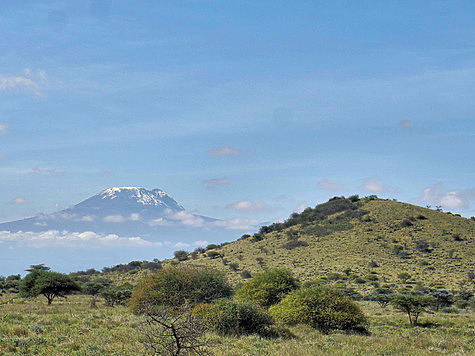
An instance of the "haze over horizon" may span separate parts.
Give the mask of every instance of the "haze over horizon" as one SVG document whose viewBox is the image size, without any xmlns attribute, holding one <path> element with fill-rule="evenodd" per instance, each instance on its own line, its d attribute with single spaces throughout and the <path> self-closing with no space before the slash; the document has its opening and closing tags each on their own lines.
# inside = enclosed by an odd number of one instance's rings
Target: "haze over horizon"
<svg viewBox="0 0 475 356">
<path fill-rule="evenodd" d="M 0 2 L 0 223 L 61 211 L 110 187 L 131 186 L 163 189 L 191 213 L 221 219 L 231 225 L 285 219 L 293 212 L 324 201 L 335 195 L 376 195 L 420 205 L 429 205 L 469 217 L 475 215 L 474 133 L 475 91 L 475 4 L 468 1 L 307 2 L 265 1 L 258 2 L 162 1 L 158 3 L 96 0 L 85 2 L 42 1 Z"/>
</svg>

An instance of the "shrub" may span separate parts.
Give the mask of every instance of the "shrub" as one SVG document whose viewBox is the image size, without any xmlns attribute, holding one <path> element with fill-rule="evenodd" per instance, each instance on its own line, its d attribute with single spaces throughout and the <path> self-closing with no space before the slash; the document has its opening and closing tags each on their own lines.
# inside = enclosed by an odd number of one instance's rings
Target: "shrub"
<svg viewBox="0 0 475 356">
<path fill-rule="evenodd" d="M 212 270 L 192 268 L 175 268 L 163 269 L 156 273 L 145 277 L 139 284 L 133 294 L 129 302 L 129 307 L 136 312 L 141 312 L 147 306 L 152 305 L 179 306 L 187 302 L 192 304 L 199 303 L 207 303 L 216 299 L 229 297 L 232 293 L 232 289 L 223 273 Z"/>
<path fill-rule="evenodd" d="M 268 327 L 273 324 L 272 318 L 264 311 L 252 304 L 247 302 L 238 302 L 227 300 L 223 300 L 210 304 L 201 304 L 196 306 L 193 313 L 197 318 L 203 321 L 207 328 L 221 335 L 244 335 L 253 334 L 266 335 L 268 332 Z"/>
<path fill-rule="evenodd" d="M 386 287 L 375 288 L 374 292 L 369 295 L 368 294 L 368 299 L 376 302 L 383 308 L 387 306 L 392 300 L 394 296 L 394 294 L 390 287 Z"/>
<path fill-rule="evenodd" d="M 319 287 L 303 288 L 293 291 L 283 298 L 280 303 L 270 307 L 269 312 L 277 321 L 290 325 L 302 323 L 324 331 L 328 331 L 333 329 L 348 330 L 363 330 L 367 323 L 367 319 L 361 310 L 350 298 L 345 296 L 338 290 L 324 286 Z"/>
<path fill-rule="evenodd" d="M 413 226 L 413 222 L 415 219 L 411 217 L 412 218 L 407 218 L 401 221 L 400 225 L 402 228 L 407 227 Z"/>
<path fill-rule="evenodd" d="M 235 272 L 238 271 L 239 265 L 238 263 L 230 263 L 229 266 L 230 269 Z"/>
<path fill-rule="evenodd" d="M 179 261 L 184 261 L 188 259 L 188 252 L 183 250 L 179 250 L 174 252 L 174 257 Z"/>
<path fill-rule="evenodd" d="M 400 279 L 402 283 L 406 283 L 411 277 L 412 276 L 408 273 L 406 272 L 402 272 L 398 274 L 398 278 Z"/>
<path fill-rule="evenodd" d="M 241 276 L 246 279 L 252 278 L 252 277 L 251 273 L 247 270 L 243 270 L 245 271 L 242 271 Z"/>
<path fill-rule="evenodd" d="M 267 307 L 277 303 L 281 300 L 284 295 L 299 287 L 297 282 L 290 271 L 285 269 L 271 269 L 257 275 L 252 279 L 244 284 L 237 290 L 236 295 L 237 299 L 241 301 L 245 301 L 254 303 L 260 306 Z"/>
<path fill-rule="evenodd" d="M 283 246 L 288 250 L 292 250 L 298 247 L 307 247 L 309 244 L 307 242 L 293 239 L 291 240 L 290 240 Z"/>
<path fill-rule="evenodd" d="M 359 195 L 352 195 L 348 197 L 348 200 L 352 202 L 353 203 L 358 201 L 359 199 Z"/>
<path fill-rule="evenodd" d="M 416 249 L 422 252 L 431 252 L 431 250 L 428 243 L 426 239 L 421 238 L 416 241 Z"/>
<path fill-rule="evenodd" d="M 209 251 L 208 253 L 207 251 L 207 256 L 211 258 L 212 259 L 214 259 L 219 257 L 222 255 L 219 252 L 215 251 Z"/>
<path fill-rule="evenodd" d="M 100 293 L 100 296 L 103 297 L 107 306 L 113 307 L 117 305 L 125 305 L 131 296 L 132 295 L 133 287 L 130 283 L 126 283 L 119 286 L 114 286 L 103 289 Z"/>
</svg>

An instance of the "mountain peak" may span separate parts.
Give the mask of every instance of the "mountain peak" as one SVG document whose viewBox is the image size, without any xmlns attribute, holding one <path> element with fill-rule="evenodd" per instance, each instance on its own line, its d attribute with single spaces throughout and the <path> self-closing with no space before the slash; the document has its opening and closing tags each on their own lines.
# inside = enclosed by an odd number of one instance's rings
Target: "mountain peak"
<svg viewBox="0 0 475 356">
<path fill-rule="evenodd" d="M 142 187 L 112 187 L 102 191 L 89 199 L 75 206 L 76 209 L 92 208 L 98 210 L 111 211 L 125 208 L 134 210 L 149 209 L 158 209 L 160 210 L 169 209 L 173 211 L 181 211 L 185 209 L 180 205 L 171 197 L 167 193 L 162 190 L 157 188 L 150 190 L 148 190 Z"/>
</svg>

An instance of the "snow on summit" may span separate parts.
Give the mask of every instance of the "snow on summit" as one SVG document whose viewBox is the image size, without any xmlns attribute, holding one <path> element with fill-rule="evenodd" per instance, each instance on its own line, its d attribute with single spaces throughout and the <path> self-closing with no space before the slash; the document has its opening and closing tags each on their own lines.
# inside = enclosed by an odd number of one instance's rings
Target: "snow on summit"
<svg viewBox="0 0 475 356">
<path fill-rule="evenodd" d="M 103 199 L 115 199 L 122 194 L 130 199 L 135 199 L 139 203 L 146 205 L 160 206 L 167 205 L 163 200 L 171 200 L 176 203 L 167 193 L 160 189 L 153 189 L 150 191 L 144 188 L 132 187 L 113 187 L 105 190 L 98 194 Z M 180 206 L 180 210 L 184 208 Z"/>
</svg>

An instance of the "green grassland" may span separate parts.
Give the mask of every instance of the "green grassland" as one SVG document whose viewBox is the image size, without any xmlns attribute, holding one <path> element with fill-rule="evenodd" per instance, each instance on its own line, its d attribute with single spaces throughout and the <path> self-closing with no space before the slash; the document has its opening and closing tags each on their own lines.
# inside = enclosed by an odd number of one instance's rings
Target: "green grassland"
<svg viewBox="0 0 475 356">
<path fill-rule="evenodd" d="M 389 200 L 363 198 L 355 203 L 357 210 L 367 214 L 354 218 L 340 218 L 345 212 L 339 212 L 306 224 L 296 224 L 279 231 L 264 233 L 260 241 L 249 238 L 227 244 L 214 250 L 219 253 L 219 257 L 208 257 L 209 251 L 197 255 L 195 259 L 191 259 L 179 263 L 215 268 L 226 272 L 231 280 L 237 283 L 245 280 L 241 275 L 244 270 L 248 271 L 253 275 L 268 267 L 290 268 L 301 281 L 312 281 L 332 273 L 340 273 L 345 278 L 344 269 L 351 269 L 348 279 L 360 277 L 360 282 L 372 273 L 378 277 L 379 282 L 390 283 L 398 283 L 398 273 L 407 272 L 412 276 L 411 282 L 429 285 L 440 285 L 454 290 L 467 281 L 467 274 L 474 271 L 475 261 L 475 220 L 408 204 Z M 296 238 L 300 241 L 304 242 L 303 246 L 287 249 L 288 241 Z M 368 289 L 368 283 L 360 283 L 358 289 Z"/>
<path fill-rule="evenodd" d="M 286 339 L 267 339 L 256 336 L 230 337 L 222 337 L 212 334 L 207 335 L 211 345 L 210 351 L 216 355 L 369 355 L 469 355 L 474 353 L 475 321 L 473 313 L 446 314 L 442 313 L 424 315 L 421 320 L 423 326 L 409 327 L 406 316 L 395 312 L 390 306 L 382 310 L 377 304 L 370 302 L 359 303 L 370 319 L 369 335 L 349 334 L 338 332 L 323 334 L 307 326 L 301 325 L 290 328 L 293 337 Z M 66 299 L 58 300 L 48 307 L 43 298 L 26 301 L 18 298 L 12 303 L 1 306 L 0 323 L 0 354 L 35 355 L 144 355 L 150 354 L 142 342 L 143 319 L 130 313 L 125 307 L 109 308 L 100 303 L 97 309 L 90 309 L 88 296 L 71 296 Z M 12 296 L 6 295 L 3 300 Z"/>
</svg>

